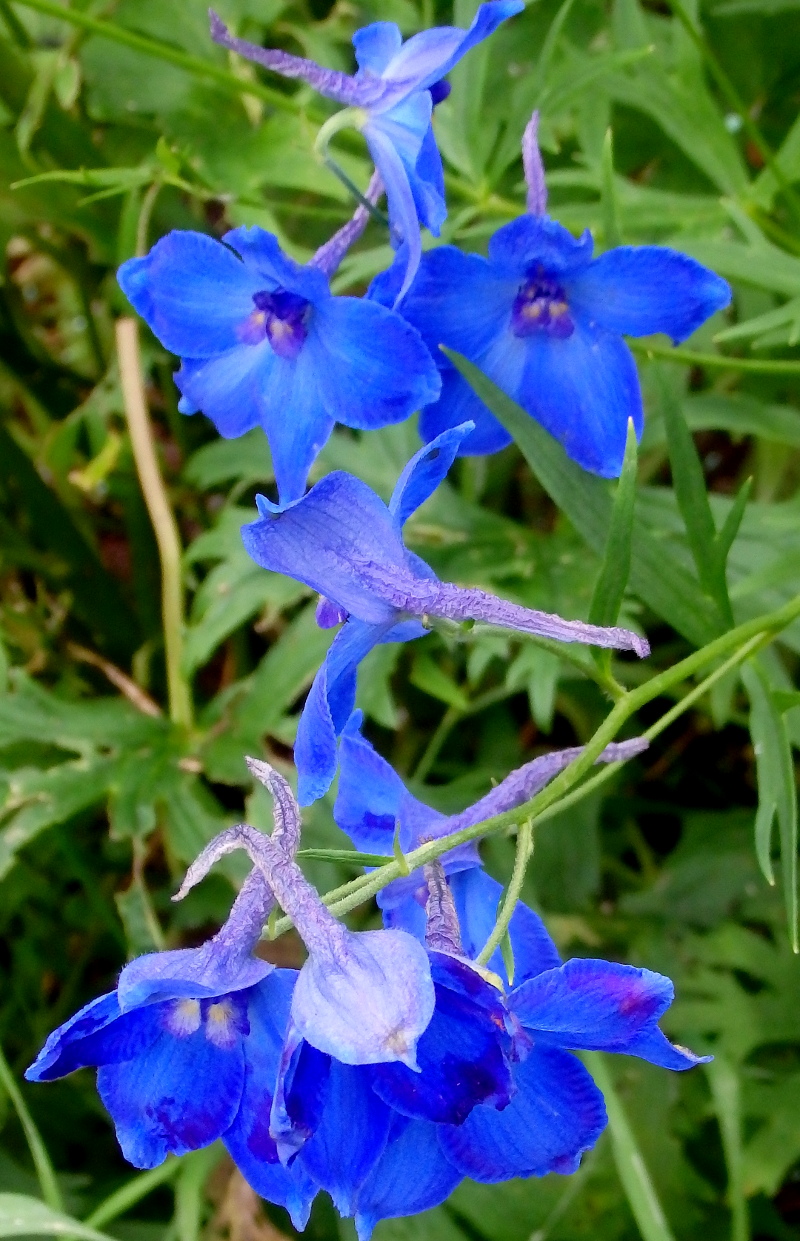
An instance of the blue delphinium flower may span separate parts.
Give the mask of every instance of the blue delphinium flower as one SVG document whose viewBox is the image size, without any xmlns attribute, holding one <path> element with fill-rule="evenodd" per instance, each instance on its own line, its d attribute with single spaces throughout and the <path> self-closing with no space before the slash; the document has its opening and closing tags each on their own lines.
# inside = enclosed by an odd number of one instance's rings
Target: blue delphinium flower
<svg viewBox="0 0 800 1241">
<path fill-rule="evenodd" d="M 366 299 L 332 296 L 328 280 L 367 213 L 363 209 L 304 267 L 283 254 L 275 236 L 257 227 L 233 229 L 220 242 L 202 233 L 175 230 L 159 240 L 146 257 L 130 259 L 119 269 L 118 280 L 126 296 L 164 346 L 183 360 L 175 379 L 182 395 L 179 407 L 183 413 L 205 412 L 224 437 L 236 437 L 260 424 L 267 433 L 280 496 L 286 502 L 302 495 L 310 467 L 336 422 L 365 430 L 401 421 L 438 395 L 441 380 L 420 335 L 396 313 Z"/>
<path fill-rule="evenodd" d="M 593 238 L 588 230 L 578 239 L 546 214 L 546 188 L 536 138 L 536 113 L 525 134 L 523 150 L 528 186 L 528 213 L 500 228 L 490 240 L 487 259 L 446 245 L 426 253 L 412 287 L 403 304 L 403 313 L 428 343 L 443 373 L 441 398 L 423 412 L 419 428 L 424 439 L 432 440 L 447 428 L 472 419 L 476 429 L 460 444 L 459 455 L 492 453 L 512 442 L 510 436 L 437 347 L 442 344 L 466 356 L 562 443 L 569 456 L 585 469 L 606 477 L 616 477 L 621 471 L 629 417 L 640 436 L 643 423 L 642 401 L 636 365 L 622 334 L 641 336 L 663 331 L 677 343 L 689 337 L 710 315 L 728 305 L 732 293 L 724 280 L 685 254 L 660 246 L 618 246 L 593 259 Z M 373 284 L 372 297 L 391 302 L 402 279 L 402 262 Z"/>
<path fill-rule="evenodd" d="M 489 963 L 506 987 L 505 1006 L 517 1053 L 512 1063 L 515 1092 L 504 1109 L 479 1104 L 457 1125 L 442 1125 L 436 1130 L 440 1148 L 465 1177 L 487 1182 L 576 1170 L 583 1152 L 593 1145 L 607 1123 L 603 1099 L 587 1070 L 569 1052 L 578 1048 L 631 1054 L 668 1069 L 685 1070 L 704 1060 L 669 1042 L 657 1024 L 674 998 L 671 980 L 647 970 L 600 960 L 573 959 L 563 963 L 539 916 L 520 901 L 508 926 L 514 967 L 513 985 L 498 949 Z M 396 810 L 400 835 L 415 843 L 419 834 L 440 836 L 521 803 L 581 752 L 575 749 L 546 755 L 513 773 L 476 806 L 446 820 L 412 797 L 392 770 L 358 733 L 356 716 L 346 732 L 342 749 L 342 780 L 334 816 L 359 847 L 386 847 L 389 816 Z M 437 885 L 448 884 L 458 916 L 462 952 L 467 959 L 478 955 L 494 924 L 501 887 L 481 870 L 478 858 L 461 855 L 454 861 L 445 853 Z M 423 939 L 430 927 L 416 905 L 430 903 L 431 875 L 424 872 L 409 876 L 407 889 L 385 890 L 383 915 L 386 925 L 403 925 Z M 600 761 L 620 761 L 645 748 L 640 738 L 607 748 Z"/>
<path fill-rule="evenodd" d="M 420 621 L 426 617 L 481 621 L 558 640 L 634 650 L 641 657 L 650 651 L 645 640 L 623 628 L 601 628 L 539 612 L 497 598 L 482 590 L 442 583 L 423 561 L 404 547 L 401 530 L 408 517 L 428 498 L 443 479 L 472 423 L 446 430 L 413 457 L 402 472 L 388 507 L 364 482 L 344 472 L 333 472 L 316 484 L 304 498 L 292 504 L 276 506 L 260 495 L 257 499 L 261 519 L 243 528 L 244 547 L 258 564 L 306 583 L 322 595 L 317 621 L 325 627 L 344 621 L 314 681 L 299 723 L 295 749 L 300 803 L 306 805 L 324 794 L 336 773 L 336 742 L 353 709 L 357 665 L 377 643 L 411 640 L 428 632 Z"/>
<path fill-rule="evenodd" d="M 267 49 L 231 36 L 220 19 L 212 12 L 212 37 L 219 44 L 283 76 L 305 80 L 321 94 L 352 109 L 351 118 L 364 135 L 372 158 L 386 185 L 390 222 L 396 240 L 405 241 L 404 269 L 396 295 L 401 298 L 414 277 L 421 255 L 419 222 L 437 236 L 446 215 L 443 171 L 431 124 L 432 107 L 445 95 L 443 78 L 471 48 L 493 33 L 502 22 L 523 10 L 523 0 L 490 0 L 480 5 L 470 28 L 438 27 L 418 33 L 403 43 L 399 28 L 394 22 L 376 22 L 355 32 L 353 39 L 359 71 L 354 76 L 321 67 L 316 63 L 276 49 Z"/>
<path fill-rule="evenodd" d="M 445 815 L 420 801 L 407 789 L 398 774 L 361 733 L 362 711 L 354 711 L 343 731 L 339 751 L 339 782 L 333 813 L 336 822 L 360 851 L 391 855 L 395 839 L 405 855 L 426 841 L 439 839 L 513 809 L 527 801 L 584 751 L 578 746 L 546 753 L 515 769 L 478 801 L 457 814 Z M 501 893 L 500 885 L 483 871 L 477 843 L 473 840 L 450 849 L 441 859 L 457 908 L 462 935 L 474 957 L 489 936 Z M 385 886 L 376 896 L 386 925 L 406 929 L 421 938 L 425 933 L 428 890 L 426 874 L 418 870 Z M 624 762 L 647 749 L 648 741 L 643 737 L 607 745 L 596 761 L 600 763 Z M 537 935 L 537 928 L 528 922 L 526 906 L 518 905 L 514 915 L 517 935 Z M 502 956 L 498 948 L 488 966 L 502 978 L 506 977 Z"/>
</svg>

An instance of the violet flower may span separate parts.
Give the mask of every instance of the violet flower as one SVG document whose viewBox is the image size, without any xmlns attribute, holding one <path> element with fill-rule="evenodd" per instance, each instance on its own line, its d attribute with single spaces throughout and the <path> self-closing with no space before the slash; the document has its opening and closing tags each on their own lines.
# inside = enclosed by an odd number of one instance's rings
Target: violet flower
<svg viewBox="0 0 800 1241">
<path fill-rule="evenodd" d="M 726 281 L 693 259 L 673 249 L 653 245 L 616 247 L 593 259 L 593 239 L 588 229 L 577 239 L 546 213 L 546 188 L 536 137 L 538 116 L 535 112 L 522 144 L 528 191 L 528 213 L 497 230 L 489 242 L 488 259 L 448 245 L 426 252 L 402 312 L 421 333 L 441 367 L 443 384 L 440 398 L 423 412 L 419 428 L 424 439 L 432 441 L 444 430 L 472 419 L 475 428 L 459 447 L 459 455 L 492 453 L 512 442 L 509 434 L 437 347 L 442 344 L 464 355 L 561 442 L 569 456 L 585 469 L 609 478 L 620 475 L 629 417 L 640 436 L 643 424 L 642 400 L 636 365 L 622 335 L 643 336 L 664 331 L 676 344 L 686 339 L 712 314 L 728 305 L 732 294 Z M 371 296 L 391 303 L 404 274 L 400 263 L 373 283 Z"/>
<path fill-rule="evenodd" d="M 443 171 L 431 124 L 432 106 L 444 96 L 442 79 L 471 48 L 493 33 L 502 22 L 523 10 L 523 0 L 490 0 L 480 5 L 470 28 L 438 27 L 420 32 L 404 42 L 394 22 L 376 22 L 355 32 L 353 39 L 358 67 L 355 76 L 321 67 L 314 62 L 276 49 L 266 49 L 231 35 L 217 14 L 211 12 L 211 33 L 215 42 L 283 76 L 305 81 L 322 95 L 351 109 L 346 119 L 362 131 L 372 157 L 386 187 L 390 221 L 395 239 L 407 245 L 405 268 L 396 300 L 400 299 L 411 284 L 421 256 L 419 221 L 437 235 L 446 215 Z"/>
<path fill-rule="evenodd" d="M 188 415 L 202 409 L 225 438 L 234 438 L 261 424 L 268 436 L 279 493 L 286 502 L 302 495 L 310 467 L 336 422 L 367 430 L 400 421 L 437 397 L 441 380 L 420 335 L 396 313 L 364 298 L 332 296 L 328 281 L 347 248 L 363 228 L 367 212 L 360 206 L 353 218 L 304 267 L 283 254 L 276 238 L 258 227 L 233 229 L 220 242 L 202 233 L 175 230 L 159 240 L 146 257 L 130 259 L 119 268 L 118 279 L 123 292 L 163 345 L 183 361 L 175 378 L 182 395 L 179 409 Z M 381 192 L 380 178 L 373 178 L 370 198 Z"/>
<path fill-rule="evenodd" d="M 336 774 L 336 742 L 353 709 L 357 666 L 377 643 L 409 640 L 426 634 L 423 622 L 430 618 L 485 621 L 493 625 L 563 641 L 634 650 L 641 658 L 650 652 L 646 640 L 623 628 L 603 628 L 536 611 L 498 598 L 482 590 L 441 582 L 422 559 L 405 548 L 401 530 L 408 517 L 429 497 L 444 477 L 472 425 L 467 423 L 444 432 L 414 456 L 402 472 L 388 507 L 364 482 L 344 472 L 330 473 L 297 502 L 279 506 L 258 495 L 259 520 L 241 530 L 246 550 L 259 565 L 306 583 L 322 596 L 317 622 L 326 627 L 345 621 L 313 683 L 299 723 L 295 750 L 300 804 L 308 804 L 324 794 Z"/>
</svg>

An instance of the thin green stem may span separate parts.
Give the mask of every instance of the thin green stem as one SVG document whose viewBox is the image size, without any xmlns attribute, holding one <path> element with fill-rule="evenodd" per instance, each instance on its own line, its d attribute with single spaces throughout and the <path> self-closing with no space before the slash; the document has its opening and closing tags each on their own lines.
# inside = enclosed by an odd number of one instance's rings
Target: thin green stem
<svg viewBox="0 0 800 1241">
<path fill-rule="evenodd" d="M 526 819 L 519 825 L 514 865 L 505 897 L 494 927 L 486 942 L 476 958 L 477 964 L 486 965 L 508 930 L 513 913 L 520 898 L 528 866 L 533 850 L 532 819 Z"/>
<path fill-rule="evenodd" d="M 143 196 L 137 223 L 136 236 L 136 257 L 142 257 L 147 253 L 149 228 L 154 206 L 162 187 L 162 180 L 156 180 L 148 188 Z"/>
<path fill-rule="evenodd" d="M 800 376 L 800 361 L 776 359 L 748 359 L 712 353 L 702 353 L 680 347 L 662 346 L 629 339 L 627 343 L 634 353 L 652 359 L 660 359 L 697 366 L 762 373 L 785 374 Z"/>
<path fill-rule="evenodd" d="M 0 1084 L 7 1092 L 24 1132 L 33 1162 L 44 1202 L 53 1210 L 64 1214 L 65 1209 L 61 1191 L 44 1143 L 33 1120 L 2 1049 L 0 1049 Z"/>
<path fill-rule="evenodd" d="M 176 723 L 192 727 L 193 709 L 190 688 L 183 674 L 184 606 L 180 534 L 173 514 L 156 455 L 146 401 L 139 346 L 137 320 L 128 316 L 118 319 L 116 326 L 117 350 L 124 404 L 135 462 L 143 494 L 155 533 L 161 563 L 162 609 L 170 718 Z"/>
<path fill-rule="evenodd" d="M 130 1180 L 98 1205 L 95 1209 L 83 1222 L 89 1227 L 100 1229 L 126 1212 L 159 1186 L 173 1179 L 181 1167 L 181 1161 L 177 1158 L 170 1156 L 162 1165 L 139 1175 Z"/>
<path fill-rule="evenodd" d="M 733 666 L 749 657 L 758 646 L 765 644 L 800 616 L 799 596 L 780 608 L 739 626 L 715 639 L 670 668 L 630 691 L 616 704 L 578 757 L 529 801 L 516 808 L 441 838 L 427 842 L 407 854 L 405 859 L 410 869 L 417 869 L 460 844 L 516 826 L 528 818 L 536 822 L 561 811 L 572 799 L 566 798 L 627 721 L 642 707 L 692 677 L 704 667 L 733 653 L 734 657 L 683 698 L 664 718 L 670 722 Z M 374 896 L 402 873 L 397 862 L 393 861 L 328 893 L 322 898 L 333 914 L 341 916 Z M 577 792 L 581 797 L 608 775 L 604 771 L 584 783 Z M 285 916 L 274 927 L 278 936 L 293 924 Z M 612 763 L 607 772 L 617 769 Z M 660 731 L 660 722 L 653 728 Z"/>
<path fill-rule="evenodd" d="M 453 729 L 466 714 L 461 708 L 452 705 L 447 708 L 435 730 L 414 772 L 414 777 L 416 781 L 424 782 L 431 771 L 445 741 Z"/>
</svg>

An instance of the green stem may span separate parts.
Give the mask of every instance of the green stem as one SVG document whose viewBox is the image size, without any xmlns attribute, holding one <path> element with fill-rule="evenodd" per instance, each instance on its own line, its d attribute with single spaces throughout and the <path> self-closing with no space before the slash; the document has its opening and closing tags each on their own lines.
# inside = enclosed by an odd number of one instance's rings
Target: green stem
<svg viewBox="0 0 800 1241">
<path fill-rule="evenodd" d="M 61 1192 L 45 1146 L 25 1102 L 2 1049 L 0 1049 L 0 1083 L 5 1089 L 12 1103 L 25 1135 L 33 1162 L 44 1202 L 54 1211 L 64 1214 L 65 1208 Z"/>
<path fill-rule="evenodd" d="M 445 741 L 453 729 L 466 713 L 460 708 L 452 705 L 447 708 L 435 730 L 414 772 L 414 780 L 424 782 L 431 771 Z"/>
<path fill-rule="evenodd" d="M 652 359 L 660 359 L 704 367 L 764 373 L 787 374 L 800 376 L 800 361 L 769 359 L 748 359 L 712 353 L 702 353 L 680 347 L 664 346 L 629 339 L 627 343 L 634 353 Z"/>
<path fill-rule="evenodd" d="M 93 1212 L 83 1221 L 86 1226 L 99 1229 L 125 1213 L 156 1188 L 174 1178 L 181 1166 L 180 1160 L 170 1156 L 163 1164 L 131 1179 L 97 1206 Z"/>
<path fill-rule="evenodd" d="M 734 657 L 683 698 L 663 719 L 671 722 L 734 665 L 741 662 L 800 616 L 800 595 L 780 608 L 739 626 L 715 639 L 667 670 L 625 694 L 616 704 L 578 757 L 532 799 L 518 807 L 444 837 L 427 842 L 407 854 L 405 860 L 413 871 L 459 845 L 515 826 L 529 818 L 536 822 L 561 811 L 567 803 L 566 797 L 628 720 L 642 707 L 694 675 L 704 667 L 734 652 Z M 322 899 L 333 913 L 340 916 L 370 899 L 401 874 L 398 864 L 391 861 L 368 875 L 359 877 L 327 893 Z M 609 778 L 604 772 L 586 782 L 578 791 L 581 797 L 602 778 Z M 276 936 L 289 929 L 292 921 L 284 916 L 275 926 Z M 646 735 L 654 735 L 662 729 L 660 720 Z"/>
<path fill-rule="evenodd" d="M 182 670 L 184 627 L 184 607 L 180 535 L 158 464 L 146 402 L 139 347 L 137 320 L 128 316 L 117 319 L 116 334 L 121 384 L 135 462 L 143 494 L 155 533 L 161 563 L 162 611 L 170 718 L 176 723 L 191 727 L 193 711 L 190 689 Z"/>
<path fill-rule="evenodd" d="M 526 819 L 519 825 L 514 865 L 506 894 L 494 927 L 489 937 L 476 958 L 477 963 L 483 965 L 487 964 L 509 928 L 510 922 L 520 897 L 532 851 L 532 819 Z"/>
<path fill-rule="evenodd" d="M 147 252 L 149 227 L 156 200 L 162 188 L 161 180 L 156 180 L 148 188 L 143 196 L 137 223 L 136 236 L 136 257 L 143 257 Z"/>
</svg>

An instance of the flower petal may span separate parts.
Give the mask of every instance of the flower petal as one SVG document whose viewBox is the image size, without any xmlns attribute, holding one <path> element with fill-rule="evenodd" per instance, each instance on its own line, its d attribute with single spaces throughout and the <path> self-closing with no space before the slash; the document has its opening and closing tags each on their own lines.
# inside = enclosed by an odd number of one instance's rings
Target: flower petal
<svg viewBox="0 0 800 1241">
<path fill-rule="evenodd" d="M 726 281 L 692 258 L 673 249 L 657 246 L 620 246 L 596 258 L 585 270 L 570 280 L 567 289 L 570 306 L 606 331 L 637 336 L 661 332 L 670 336 L 676 344 L 686 339 L 710 316 L 730 304 L 732 290 Z"/>
<path fill-rule="evenodd" d="M 82 1067 L 112 1063 L 134 1057 L 155 1041 L 160 1029 L 158 1017 L 142 1016 L 138 1013 L 121 1015 L 116 992 L 111 992 L 91 1002 L 50 1034 L 35 1061 L 25 1072 L 26 1079 L 32 1081 L 50 1081 L 64 1076 Z"/>
<path fill-rule="evenodd" d="M 175 376 L 175 381 L 183 397 L 180 407 L 183 413 L 201 411 L 213 421 L 221 436 L 235 439 L 262 422 L 267 391 L 273 367 L 291 365 L 276 357 L 266 339 L 257 345 L 238 345 L 225 353 L 206 359 L 184 358 L 180 369 Z"/>
<path fill-rule="evenodd" d="M 392 578 L 406 566 L 406 553 L 386 506 L 365 482 L 338 470 L 321 479 L 303 499 L 280 510 L 260 505 L 261 519 L 242 528 L 242 537 L 247 552 L 262 567 L 291 576 L 307 585 L 358 619 L 374 624 L 383 624 L 396 618 L 395 609 L 374 591 L 384 578 Z"/>
<path fill-rule="evenodd" d="M 371 1089 L 369 1072 L 362 1067 L 342 1064 L 335 1060 L 331 1064 L 321 1120 L 312 1136 L 304 1146 L 297 1161 L 321 1188 L 329 1193 L 339 1214 L 344 1218 L 353 1214 L 357 1192 L 380 1158 L 387 1141 L 392 1112 Z"/>
<path fill-rule="evenodd" d="M 447 215 L 443 165 L 436 141 L 432 125 L 429 124 L 422 141 L 414 168 L 409 174 L 409 180 L 414 197 L 420 222 L 437 238 Z"/>
<path fill-rule="evenodd" d="M 307 1043 L 290 1019 L 280 1056 L 277 1073 L 274 1077 L 274 1094 L 270 1110 L 261 1114 L 263 1148 L 266 1153 L 272 1150 L 271 1141 L 282 1163 L 288 1166 L 307 1141 L 311 1138 L 321 1120 L 328 1077 L 331 1069 L 331 1058 Z"/>
<path fill-rule="evenodd" d="M 418 89 L 428 88 L 448 73 L 471 48 L 491 35 L 506 20 L 524 10 L 523 0 L 491 0 L 481 4 L 467 32 L 457 27 L 437 27 L 417 33 L 405 42 L 382 73 L 385 80 L 414 80 Z"/>
<path fill-rule="evenodd" d="M 444 479 L 458 453 L 461 443 L 472 431 L 471 424 L 465 423 L 449 429 L 421 448 L 409 461 L 400 475 L 389 503 L 389 509 L 399 530 L 414 512 L 429 498 Z"/>
<path fill-rule="evenodd" d="M 313 267 L 297 263 L 284 253 L 276 237 L 259 226 L 241 226 L 227 232 L 223 239 L 225 243 L 241 255 L 245 268 L 258 279 L 258 289 L 279 287 L 302 297 L 314 304 L 328 300 L 331 296 L 327 279 L 323 272 Z"/>
<path fill-rule="evenodd" d="M 211 942 L 195 949 L 181 949 L 147 954 L 135 959 L 123 968 L 118 985 L 119 1004 L 122 1011 L 128 1011 L 138 1006 L 180 997 L 209 998 L 249 988 L 259 982 L 274 968 L 269 963 L 251 956 L 245 950 L 241 953 L 221 952 Z"/>
<path fill-rule="evenodd" d="M 312 684 L 298 724 L 294 750 L 294 759 L 298 773 L 298 801 L 301 806 L 309 805 L 326 793 L 336 773 L 337 759 L 336 750 L 337 740 L 354 707 L 358 664 L 376 644 L 391 622 L 385 622 L 382 627 L 350 619 L 336 636 Z"/>
<path fill-rule="evenodd" d="M 310 467 L 329 438 L 335 422 L 324 407 L 322 361 L 308 339 L 294 362 L 276 356 L 263 394 L 261 419 L 269 441 L 275 477 L 282 503 L 286 504 L 303 496 Z"/>
<path fill-rule="evenodd" d="M 674 994 L 673 984 L 668 978 L 648 970 L 606 961 L 576 958 L 555 969 L 548 970 L 516 987 L 508 998 L 509 1009 L 527 1029 L 531 1030 L 537 1043 L 572 1048 L 592 1049 L 637 1054 L 633 1049 L 642 1035 L 649 1035 L 672 1001 Z"/>
<path fill-rule="evenodd" d="M 207 235 L 191 231 L 172 231 L 157 242 L 146 257 L 130 259 L 120 267 L 117 276 L 123 292 L 163 345 L 178 356 L 198 358 L 211 357 L 231 349 L 238 343 L 237 328 L 253 310 L 252 296 L 259 288 L 253 273 L 225 246 Z"/>
<path fill-rule="evenodd" d="M 402 37 L 398 24 L 388 21 L 378 21 L 357 30 L 352 38 L 356 59 L 359 69 L 378 75 L 382 73 L 392 58 L 399 50 L 402 44 Z"/>
<path fill-rule="evenodd" d="M 442 343 L 472 359 L 482 357 L 508 325 L 519 282 L 516 273 L 511 279 L 496 272 L 483 256 L 461 252 L 455 246 L 444 245 L 427 252 L 423 257 L 414 284 L 403 304 L 402 313 L 418 330 L 439 365 L 450 367 L 438 347 Z"/>
<path fill-rule="evenodd" d="M 419 434 L 424 441 L 431 441 L 445 430 L 468 420 L 472 422 L 475 429 L 462 441 L 457 456 L 488 455 L 507 447 L 512 441 L 512 437 L 491 413 L 459 372 L 449 368 L 442 373 L 442 388 L 440 400 L 422 411 L 419 422 Z"/>
<path fill-rule="evenodd" d="M 388 1143 L 378 1163 L 359 1191 L 356 1212 L 356 1228 L 359 1241 L 369 1241 L 374 1225 L 381 1219 L 418 1214 L 443 1202 L 463 1177 L 443 1155 L 438 1140 L 439 1126 L 425 1121 L 413 1121 L 395 1114 Z"/>
<path fill-rule="evenodd" d="M 399 315 L 373 301 L 350 297 L 337 297 L 320 304 L 312 320 L 312 328 L 304 349 L 315 366 L 326 413 L 332 419 L 351 427 L 370 429 L 404 420 L 421 407 L 437 399 L 441 385 L 438 372 L 418 332 Z"/>
<path fill-rule="evenodd" d="M 101 1099 L 113 1118 L 119 1142 L 126 1159 L 137 1168 L 153 1168 L 162 1162 L 167 1154 L 182 1154 L 210 1144 L 229 1128 L 237 1114 L 244 1084 L 244 1054 L 240 1037 L 228 1048 L 217 1047 L 208 1037 L 202 1024 L 191 1034 L 181 1038 L 163 1028 L 151 1046 L 135 1058 L 121 1063 L 104 1065 L 99 1069 L 97 1083 Z M 136 1014 L 140 1019 L 157 1016 L 151 1007 Z"/>
<path fill-rule="evenodd" d="M 380 119 L 370 119 L 362 131 L 375 166 L 382 178 L 385 187 L 391 227 L 396 244 L 404 243 L 405 248 L 406 268 L 395 302 L 395 306 L 402 300 L 412 283 L 418 269 L 422 251 L 417 208 L 407 169 L 395 145 L 393 132 L 385 132 Z"/>
<path fill-rule="evenodd" d="M 679 1045 L 671 1043 L 658 1026 L 653 1026 L 634 1038 L 626 1049 L 626 1054 L 634 1055 L 658 1066 L 677 1071 L 684 1071 L 698 1064 L 707 1063 L 713 1060 L 713 1056 L 697 1056 L 688 1049 Z"/>
<path fill-rule="evenodd" d="M 249 1007 L 250 1034 L 245 1045 L 245 1079 L 241 1102 L 235 1121 L 223 1136 L 225 1146 L 249 1184 L 260 1196 L 288 1210 L 296 1228 L 301 1231 L 306 1224 L 317 1189 L 297 1161 L 288 1170 L 279 1160 L 276 1144 L 269 1132 L 269 1119 L 284 1034 L 288 1023 L 291 996 L 296 976 L 294 971 L 280 969 L 252 991 Z"/>
<path fill-rule="evenodd" d="M 351 717 L 342 734 L 339 755 L 340 776 L 333 813 L 336 823 L 350 838 L 358 850 L 390 852 L 394 837 L 395 827 L 404 799 L 409 796 L 402 781 L 388 762 L 381 757 L 358 730 L 363 714 L 357 710 Z"/>
<path fill-rule="evenodd" d="M 493 929 L 503 889 L 500 884 L 481 869 L 475 867 L 452 876 L 450 882 L 459 916 L 464 954 L 473 959 L 482 949 Z M 514 962 L 514 974 L 516 983 L 558 966 L 560 959 L 557 949 L 539 916 L 524 903 L 519 902 L 515 908 L 509 929 Z M 501 952 L 498 948 L 486 966 L 507 983 L 508 979 Z"/>
<path fill-rule="evenodd" d="M 562 444 L 569 456 L 584 468 L 605 477 L 617 477 L 621 470 L 626 440 L 628 419 L 632 417 L 637 436 L 641 435 L 643 424 L 642 401 L 635 361 L 624 341 L 578 318 L 573 333 L 567 338 L 558 339 L 542 333 L 526 338 L 527 358 L 523 379 L 517 392 L 510 394 Z"/>
<path fill-rule="evenodd" d="M 413 1072 L 404 1064 L 382 1064 L 373 1070 L 374 1088 L 379 1097 L 401 1114 L 438 1123 L 460 1124 L 477 1104 L 483 1103 L 502 1108 L 509 1102 L 513 1089 L 506 1053 L 510 1051 L 510 1040 L 505 1029 L 501 994 L 467 963 L 439 952 L 430 952 L 431 969 L 436 995 L 436 1005 L 433 1016 L 417 1045 L 417 1060 L 420 1072 Z"/>
<path fill-rule="evenodd" d="M 593 1146 L 607 1122 L 603 1098 L 586 1069 L 568 1053 L 547 1048 L 534 1047 L 528 1057 L 513 1070 L 517 1092 L 507 1107 L 500 1111 L 481 1106 L 474 1109 L 462 1125 L 440 1127 L 439 1140 L 446 1155 L 463 1174 L 479 1182 L 497 1182 L 517 1177 L 542 1176 L 549 1172 L 572 1173 L 577 1169 L 583 1151 Z"/>
<path fill-rule="evenodd" d="M 532 267 L 541 266 L 549 276 L 574 277 L 589 265 L 592 255 L 594 241 L 588 229 L 577 239 L 562 225 L 548 216 L 535 216 L 525 214 L 496 230 L 489 243 L 489 261 L 499 274 L 511 279 L 524 277 Z"/>
</svg>

